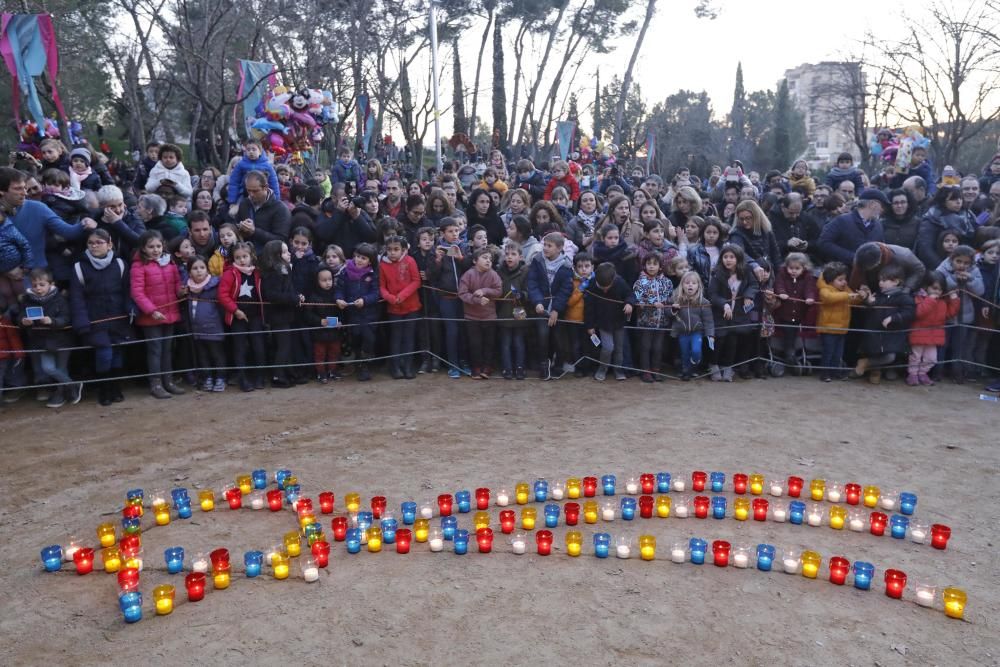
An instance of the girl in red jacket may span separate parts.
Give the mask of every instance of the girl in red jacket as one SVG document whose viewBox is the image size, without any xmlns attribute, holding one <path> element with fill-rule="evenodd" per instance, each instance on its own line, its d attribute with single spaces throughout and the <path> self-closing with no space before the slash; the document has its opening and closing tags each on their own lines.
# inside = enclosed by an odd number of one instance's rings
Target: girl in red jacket
<svg viewBox="0 0 1000 667">
<path fill-rule="evenodd" d="M 172 378 L 172 339 L 175 324 L 180 320 L 179 299 L 184 296 L 177 267 L 172 261 L 169 253 L 165 253 L 163 237 L 157 230 L 147 230 L 137 240 L 138 249 L 130 270 L 131 296 L 140 312 L 135 322 L 147 340 L 146 354 L 151 394 L 159 400 L 186 393 L 183 389 L 174 384 Z"/>
<path fill-rule="evenodd" d="M 391 376 L 395 379 L 415 379 L 412 355 L 415 341 L 416 319 L 421 307 L 419 292 L 421 281 L 418 267 L 414 258 L 408 254 L 408 241 L 402 236 L 389 236 L 385 243 L 385 254 L 380 263 L 379 272 L 380 297 L 386 302 L 389 320 L 394 324 L 390 327 L 389 340 L 389 367 Z"/>
<path fill-rule="evenodd" d="M 779 325 L 783 344 L 782 348 L 786 365 L 796 368 L 795 357 L 797 341 L 800 335 L 811 331 L 815 324 L 815 305 L 819 299 L 816 280 L 812 273 L 812 266 L 807 255 L 794 251 L 788 255 L 784 264 L 778 271 L 773 290 L 779 304 L 774 312 L 775 322 Z"/>
<path fill-rule="evenodd" d="M 231 249 L 232 263 L 227 266 L 221 277 L 218 294 L 226 325 L 232 334 L 233 360 L 239 372 L 239 383 L 242 391 L 247 392 L 264 388 L 264 373 L 252 367 L 265 364 L 267 359 L 264 335 L 264 313 L 261 295 L 261 275 L 256 266 L 256 257 L 253 244 L 238 241 Z"/>
<path fill-rule="evenodd" d="M 945 297 L 946 281 L 945 276 L 936 270 L 925 274 L 922 291 L 915 296 L 916 314 L 909 337 L 911 347 L 906 384 L 910 386 L 935 384 L 929 377 L 929 373 L 937 361 L 937 349 L 945 345 L 946 339 L 945 325 L 948 320 L 957 316 L 961 306 L 961 299 L 956 291 Z"/>
</svg>

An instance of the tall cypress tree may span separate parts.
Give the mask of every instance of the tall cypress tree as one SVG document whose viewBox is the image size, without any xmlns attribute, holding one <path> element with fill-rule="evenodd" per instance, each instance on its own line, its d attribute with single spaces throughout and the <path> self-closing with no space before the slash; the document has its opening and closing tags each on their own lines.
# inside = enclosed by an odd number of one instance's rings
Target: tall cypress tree
<svg viewBox="0 0 1000 667">
<path fill-rule="evenodd" d="M 793 158 L 791 154 L 791 129 L 793 121 L 791 104 L 787 80 L 782 78 L 775 100 L 774 121 L 774 161 L 773 168 L 782 169 L 788 168 Z"/>
<path fill-rule="evenodd" d="M 599 74 L 599 67 L 596 73 L 595 98 L 593 109 L 594 129 L 593 138 L 600 140 L 600 136 L 602 131 L 601 114 L 601 92 Z"/>
<path fill-rule="evenodd" d="M 453 134 L 468 134 L 468 124 L 465 111 L 464 98 L 464 87 L 462 81 L 461 63 L 458 51 L 459 47 L 459 42 L 457 34 L 453 39 L 453 116 L 454 120 L 453 125 Z"/>
<path fill-rule="evenodd" d="M 505 152 L 507 147 L 508 122 L 507 118 L 504 64 L 504 49 L 502 35 L 503 20 L 499 14 L 494 22 L 493 43 L 493 97 L 493 147 Z"/>
<path fill-rule="evenodd" d="M 742 63 L 739 61 L 736 73 L 736 80 L 732 107 L 730 115 L 730 137 L 729 156 L 730 160 L 737 159 L 744 159 L 746 150 L 746 94 L 743 80 Z"/>
</svg>

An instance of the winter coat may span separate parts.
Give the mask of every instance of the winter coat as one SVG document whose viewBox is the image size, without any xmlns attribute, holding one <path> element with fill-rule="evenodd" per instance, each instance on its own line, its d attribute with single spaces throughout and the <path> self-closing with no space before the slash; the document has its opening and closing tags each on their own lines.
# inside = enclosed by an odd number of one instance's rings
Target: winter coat
<svg viewBox="0 0 1000 667">
<path fill-rule="evenodd" d="M 961 244 L 973 246 L 976 228 L 975 220 L 971 212 L 964 209 L 957 212 L 946 212 L 934 206 L 925 214 L 920 223 L 915 248 L 918 256 L 928 270 L 934 270 L 945 258 L 940 251 L 938 241 L 941 234 L 946 231 L 954 231 L 958 236 Z"/>
<path fill-rule="evenodd" d="M 915 305 L 912 295 L 900 288 L 896 288 L 875 294 L 875 302 L 865 311 L 864 328 L 868 330 L 863 334 L 859 352 L 860 356 L 876 356 L 886 354 L 903 354 L 909 350 L 908 331 L 912 324 L 915 316 Z M 887 317 L 892 317 L 888 327 L 884 327 L 882 321 Z"/>
<path fill-rule="evenodd" d="M 357 160 L 351 159 L 346 161 L 339 159 L 331 166 L 331 177 L 330 179 L 332 184 L 354 182 L 356 183 L 362 180 L 362 168 Z"/>
<path fill-rule="evenodd" d="M 584 294 L 584 322 L 587 329 L 610 331 L 616 331 L 624 328 L 627 322 L 623 309 L 626 303 L 634 306 L 636 302 L 635 295 L 621 275 L 616 275 L 611 285 L 606 290 L 598 285 L 596 280 L 592 280 Z"/>
<path fill-rule="evenodd" d="M 820 234 L 820 226 L 806 211 L 801 212 L 796 220 L 789 220 L 784 214 L 780 205 L 776 205 L 767 213 L 770 221 L 780 255 L 784 257 L 794 250 L 788 246 L 788 241 L 793 237 L 807 242 L 806 254 L 816 263 L 819 259 L 819 254 L 817 244 Z"/>
<path fill-rule="evenodd" d="M 741 329 L 756 327 L 760 319 L 756 305 L 747 313 L 742 302 L 746 299 L 755 300 L 759 291 L 758 281 L 748 266 L 735 294 L 728 283 L 729 274 L 719 266 L 713 274 L 708 284 L 707 295 L 712 305 L 714 320 L 717 324 L 719 338 L 730 332 L 737 332 Z M 727 303 L 731 305 L 732 319 L 727 321 L 724 316 L 724 307 Z"/>
<path fill-rule="evenodd" d="M 819 297 L 819 306 L 817 320 L 817 332 L 821 334 L 828 334 L 845 335 L 850 325 L 852 304 L 859 304 L 862 300 L 860 295 L 852 292 L 847 286 L 842 291 L 827 284 L 821 276 L 817 282 Z"/>
<path fill-rule="evenodd" d="M 15 308 L 11 318 L 19 323 L 24 316 L 27 308 L 42 307 L 44 316 L 51 318 L 51 324 L 42 324 L 36 320 L 31 326 L 22 328 L 29 349 L 42 349 L 51 352 L 72 346 L 74 341 L 73 334 L 69 327 L 71 319 L 69 304 L 58 288 L 53 285 L 47 295 L 40 297 L 30 290 L 19 296 L 19 308 Z"/>
<path fill-rule="evenodd" d="M 23 344 L 18 328 L 10 319 L 4 316 L 0 315 L 0 361 L 15 360 L 23 359 L 25 355 Z"/>
<path fill-rule="evenodd" d="M 536 254 L 529 264 L 526 285 L 528 296 L 528 309 L 529 315 L 535 315 L 536 306 L 540 304 L 548 311 L 556 311 L 561 319 L 566 319 L 566 313 L 569 300 L 573 290 L 573 279 L 574 273 L 569 260 L 563 257 L 562 265 L 557 268 L 550 283 L 544 254 L 540 252 Z"/>
<path fill-rule="evenodd" d="M 628 245 L 623 236 L 620 236 L 618 245 L 610 249 L 603 241 L 596 241 L 592 247 L 595 268 L 602 263 L 611 262 L 615 267 L 617 273 L 630 285 L 637 279 L 639 271 L 637 262 L 635 249 Z"/>
<path fill-rule="evenodd" d="M 637 249 L 639 271 L 645 271 L 645 258 L 655 252 L 661 253 L 661 270 L 665 269 L 665 264 L 679 254 L 677 246 L 668 240 L 664 240 L 661 246 L 655 247 L 650 240 L 645 238 L 639 242 Z"/>
<path fill-rule="evenodd" d="M 208 260 L 208 265 L 209 273 L 214 276 L 221 277 L 225 270 L 231 263 L 231 258 L 228 251 L 220 244 L 215 250 Z"/>
<path fill-rule="evenodd" d="M 316 281 L 316 275 L 320 267 L 320 258 L 314 253 L 312 249 L 308 249 L 302 257 L 298 257 L 293 253 L 291 263 L 291 273 L 293 285 L 297 294 L 305 294 L 311 290 Z"/>
<path fill-rule="evenodd" d="M 860 193 L 864 188 L 864 183 L 861 172 L 858 168 L 853 166 L 847 169 L 843 169 L 835 166 L 829 172 L 824 181 L 833 191 L 837 190 L 841 182 L 848 180 L 852 182 L 855 186 L 855 192 Z"/>
<path fill-rule="evenodd" d="M 789 173 L 786 177 L 792 191 L 796 191 L 802 193 L 807 199 L 811 199 L 816 189 L 816 182 L 811 176 L 807 175 L 798 178 Z"/>
<path fill-rule="evenodd" d="M 885 244 L 880 244 L 882 258 L 879 264 L 867 272 L 862 271 L 859 265 L 855 262 L 851 269 L 849 284 L 855 290 L 866 284 L 874 292 L 878 290 L 878 275 L 882 268 L 892 265 L 901 269 L 904 274 L 902 286 L 912 293 L 916 292 L 919 288 L 927 271 L 923 264 L 912 251 L 900 246 Z"/>
<path fill-rule="evenodd" d="M 103 219 L 103 210 L 99 209 L 90 215 L 98 224 L 98 229 L 103 229 L 111 235 L 112 241 L 112 249 L 118 257 L 129 257 L 136 249 L 138 238 L 146 229 L 144 222 L 131 210 L 126 210 L 121 219 L 111 224 L 105 223 Z"/>
<path fill-rule="evenodd" d="M 563 318 L 568 321 L 578 322 L 582 322 L 584 318 L 584 295 L 588 286 L 593 279 L 592 274 L 589 279 L 585 280 L 574 272 L 573 281 L 573 288 L 567 303 L 567 308 Z"/>
<path fill-rule="evenodd" d="M 670 280 L 661 272 L 655 277 L 651 277 L 644 271 L 635 282 L 633 286 L 633 291 L 638 309 L 637 326 L 651 328 L 668 328 L 671 324 L 671 318 L 669 306 L 673 296 L 673 286 Z M 661 304 L 661 308 L 651 307 L 655 303 Z"/>
<path fill-rule="evenodd" d="M 189 292 L 186 307 L 186 313 L 188 328 L 195 340 L 216 341 L 222 341 L 224 337 L 223 312 L 218 300 L 220 280 L 212 275 L 206 285 L 199 293 Z"/>
<path fill-rule="evenodd" d="M 731 231 L 727 243 L 740 246 L 745 251 L 748 267 L 755 268 L 758 264 L 758 260 L 765 259 L 770 263 L 770 269 L 773 273 L 781 263 L 783 256 L 773 232 L 762 232 L 755 235 L 752 230 L 747 230 L 736 224 Z"/>
<path fill-rule="evenodd" d="M 13 223 L 8 218 L 0 223 L 0 275 L 20 267 L 30 267 L 33 263 L 32 249 L 29 242 Z"/>
<path fill-rule="evenodd" d="M 577 246 L 583 249 L 584 237 L 592 237 L 599 225 L 602 216 L 600 211 L 598 210 L 593 213 L 588 215 L 581 211 L 570 219 L 566 226 L 567 231 Z"/>
<path fill-rule="evenodd" d="M 254 224 L 254 233 L 247 239 L 254 243 L 258 255 L 269 240 L 275 240 L 288 241 L 291 228 L 291 218 L 289 210 L 283 203 L 276 198 L 274 192 L 270 192 L 264 202 L 259 206 L 255 206 L 248 197 L 240 198 L 236 220 L 240 221 L 250 218 Z"/>
<path fill-rule="evenodd" d="M 411 314 L 421 310 L 421 303 L 419 292 L 421 285 L 421 281 L 417 264 L 413 257 L 406 255 L 397 262 L 391 262 L 384 258 L 379 264 L 379 285 L 381 298 L 386 302 L 388 314 L 397 316 Z"/>
<path fill-rule="evenodd" d="M 523 326 L 526 322 L 514 320 L 514 307 L 528 308 L 526 287 L 528 268 L 526 264 L 522 261 L 512 270 L 504 263 L 496 270 L 501 279 L 501 301 L 496 301 L 497 315 L 500 327 L 516 327 Z"/>
<path fill-rule="evenodd" d="M 303 307 L 303 320 L 306 325 L 311 328 L 310 335 L 313 342 L 330 342 L 339 340 L 340 334 L 338 328 L 325 326 L 328 317 L 342 317 L 343 312 L 336 304 L 336 293 L 334 287 L 326 291 L 317 287 L 307 295 L 307 302 L 311 304 L 325 304 L 323 305 L 312 305 Z"/>
<path fill-rule="evenodd" d="M 180 311 L 178 295 L 181 286 L 178 268 L 170 260 L 165 264 L 155 261 L 148 261 L 137 254 L 133 259 L 130 271 L 130 290 L 133 301 L 140 312 L 136 320 L 136 326 L 153 326 L 173 324 L 180 320 Z M 151 315 L 158 310 L 165 318 L 157 321 Z"/>
<path fill-rule="evenodd" d="M 122 258 L 116 256 L 104 269 L 97 269 L 86 255 L 75 266 L 70 282 L 70 300 L 73 327 L 78 336 L 94 347 L 105 347 L 127 340 L 131 337 L 131 329 L 128 316 L 131 309 L 129 284 L 129 267 Z"/>
<path fill-rule="evenodd" d="M 552 191 L 557 187 L 564 187 L 568 192 L 570 201 L 574 202 L 579 198 L 580 192 L 580 188 L 579 183 L 572 173 L 568 173 L 563 179 L 550 178 L 542 196 L 546 200 L 551 200 L 552 196 Z"/>
<path fill-rule="evenodd" d="M 937 189 L 937 179 L 934 178 L 933 171 L 933 167 L 929 160 L 925 160 L 916 166 L 910 166 L 904 171 L 897 171 L 891 180 L 889 186 L 891 189 L 901 188 L 906 179 L 912 176 L 918 176 L 922 177 L 927 185 L 927 196 L 932 198 Z M 857 192 L 862 191 L 858 188 Z"/>
<path fill-rule="evenodd" d="M 514 177 L 513 187 L 526 190 L 530 195 L 533 201 L 537 201 L 543 199 L 547 185 L 546 178 L 546 174 L 538 170 L 534 170 L 529 175 L 525 176 L 518 174 Z"/>
<path fill-rule="evenodd" d="M 671 331 L 673 338 L 702 331 L 703 335 L 710 338 L 715 336 L 714 318 L 710 302 L 702 296 L 699 306 L 680 306 L 672 311 L 672 319 Z"/>
<path fill-rule="evenodd" d="M 261 302 L 262 282 L 260 271 L 255 268 L 252 274 L 253 288 L 254 294 L 250 296 L 249 300 L 259 303 L 240 303 L 239 295 L 243 274 L 235 265 L 229 264 L 225 269 L 220 279 L 218 297 L 224 313 L 224 321 L 227 326 L 232 326 L 235 310 L 242 309 L 249 319 L 254 317 L 264 320 L 264 306 Z"/>
<path fill-rule="evenodd" d="M 699 242 L 693 246 L 689 247 L 687 251 L 687 258 L 690 269 L 696 271 L 701 278 L 704 285 L 707 285 L 711 277 L 713 269 L 710 256 L 703 243 Z M 717 245 L 716 249 L 720 249 Z"/>
<path fill-rule="evenodd" d="M 957 322 L 963 324 L 972 324 L 976 321 L 975 314 L 982 302 L 975 298 L 983 296 L 985 289 L 982 275 L 977 265 L 972 265 L 968 271 L 969 279 L 963 284 L 958 281 L 950 259 L 946 259 L 935 269 L 946 277 L 948 291 L 960 290 L 961 306 Z"/>
<path fill-rule="evenodd" d="M 502 280 L 495 270 L 481 271 L 474 266 L 462 275 L 459 286 L 458 295 L 463 303 L 464 315 L 466 319 L 479 321 L 488 320 L 495 320 L 497 316 L 495 299 L 502 297 Z M 477 290 L 482 290 L 484 296 L 491 300 L 486 305 L 482 305 L 474 294 Z"/>
<path fill-rule="evenodd" d="M 630 218 L 619 227 L 620 239 L 631 248 L 636 248 L 644 238 L 644 225 L 637 220 Z"/>
<path fill-rule="evenodd" d="M 828 261 L 838 261 L 850 266 L 854 260 L 854 254 L 861 245 L 868 242 L 884 242 L 884 230 L 880 221 L 874 219 L 866 226 L 856 210 L 836 217 L 831 220 L 823 227 L 818 241 L 819 251 L 823 258 Z"/>
<path fill-rule="evenodd" d="M 983 297 L 988 303 L 980 301 L 977 309 L 980 310 L 984 307 L 990 307 L 990 317 L 986 318 L 986 323 L 992 322 L 993 326 L 1000 326 L 1000 308 L 995 305 L 988 305 L 1000 303 L 1000 265 L 996 264 L 989 264 L 981 260 L 978 265 L 984 282 L 984 290 Z"/>
<path fill-rule="evenodd" d="M 776 273 L 775 284 L 773 290 L 775 294 L 779 296 L 779 306 L 774 312 L 774 317 L 776 321 L 784 324 L 811 325 L 815 320 L 816 305 L 808 305 L 803 301 L 810 299 L 817 301 L 819 297 L 815 279 L 809 271 L 805 271 L 797 278 L 792 278 L 783 265 Z M 790 299 L 780 300 L 780 294 L 787 294 Z"/>
<path fill-rule="evenodd" d="M 237 202 L 245 193 L 244 180 L 246 175 L 251 171 L 257 171 L 263 173 L 267 178 L 268 186 L 273 193 L 278 193 L 280 189 L 275 169 L 269 159 L 262 153 L 257 160 L 251 160 L 245 156 L 234 166 L 228 180 L 227 189 L 227 202 Z"/>
<path fill-rule="evenodd" d="M 499 246 L 503 243 L 507 236 L 506 231 L 506 227 L 495 208 L 491 203 L 489 210 L 485 216 L 480 216 L 474 205 L 470 204 L 466 210 L 467 224 L 467 229 L 477 224 L 486 228 L 488 243 Z"/>
<path fill-rule="evenodd" d="M 86 231 L 80 224 L 67 224 L 43 203 L 26 199 L 21 206 L 14 210 L 6 212 L 7 217 L 27 241 L 30 247 L 30 263 L 24 267 L 29 269 L 47 266 L 46 252 L 47 236 L 52 235 L 58 236 L 68 242 L 85 239 Z"/>
<path fill-rule="evenodd" d="M 351 258 L 356 246 L 362 243 L 375 243 L 377 239 L 377 229 L 365 210 L 358 210 L 358 218 L 353 218 L 345 211 L 334 210 L 329 214 L 325 212 L 317 216 L 316 230 L 317 248 L 333 244 L 337 245 L 344 251 L 346 258 Z M 411 247 L 417 247 L 416 229 L 407 228 L 407 238 Z"/>
<path fill-rule="evenodd" d="M 167 180 L 172 181 L 175 192 L 179 195 L 186 198 L 190 198 L 192 194 L 193 190 L 191 182 L 191 176 L 182 163 L 178 162 L 173 168 L 167 169 L 162 163 L 162 161 L 158 161 L 154 167 L 150 170 L 145 186 L 146 193 L 155 193 L 159 188 L 162 181 Z"/>
<path fill-rule="evenodd" d="M 901 216 L 895 216 L 891 209 L 882 220 L 884 231 L 884 239 L 887 244 L 900 246 L 911 250 L 915 248 L 920 222 L 916 203 L 908 191 L 904 191 L 908 202 L 906 212 Z"/>
<path fill-rule="evenodd" d="M 338 274 L 335 284 L 336 298 L 348 302 L 348 307 L 342 311 L 350 324 L 369 324 L 376 320 L 378 311 L 376 306 L 379 298 L 379 284 L 373 268 L 369 267 L 358 274 L 353 259 L 347 261 L 345 268 Z M 358 299 L 363 299 L 363 305 L 360 309 L 355 307 L 352 303 Z"/>
<path fill-rule="evenodd" d="M 947 321 L 956 317 L 960 311 L 962 303 L 960 298 L 953 298 L 946 296 L 939 298 L 931 298 L 922 292 L 915 297 L 915 317 L 909 337 L 910 345 L 940 346 L 946 345 L 946 331 L 944 327 Z"/>
<path fill-rule="evenodd" d="M 299 293 L 294 286 L 291 273 L 291 267 L 286 267 L 287 273 L 281 271 L 281 267 L 273 269 L 261 271 L 261 300 L 265 302 L 264 314 L 265 322 L 271 329 L 278 330 L 290 328 L 294 323 L 300 302 Z"/>
<path fill-rule="evenodd" d="M 433 261 L 429 264 L 428 275 L 428 282 L 433 286 L 447 293 L 439 295 L 444 298 L 456 298 L 458 290 L 458 286 L 462 275 L 472 264 L 470 252 L 465 244 L 458 242 L 457 246 L 462 254 L 461 258 L 457 258 L 445 252 L 439 259 L 436 252 Z M 447 248 L 448 244 L 440 240 L 437 247 Z"/>
</svg>

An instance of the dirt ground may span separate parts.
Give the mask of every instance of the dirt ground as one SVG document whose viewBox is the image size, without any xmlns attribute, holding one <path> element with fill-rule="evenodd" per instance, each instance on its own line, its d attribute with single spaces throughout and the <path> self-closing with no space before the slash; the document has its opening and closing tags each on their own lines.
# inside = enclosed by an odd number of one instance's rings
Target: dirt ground
<svg viewBox="0 0 1000 667">
<path fill-rule="evenodd" d="M 157 402 L 135 388 L 124 403 L 103 410 L 90 401 L 54 412 L 26 399 L 3 410 L 0 563 L 2 664 L 419 664 L 525 664 L 529 663 L 823 665 L 998 664 L 1000 600 L 996 520 L 999 405 L 982 401 L 972 387 L 908 388 L 897 382 L 876 387 L 858 383 L 821 384 L 813 378 L 745 382 L 645 385 L 640 383 L 456 381 L 435 375 L 404 383 L 383 379 L 241 394 L 190 395 Z M 151 568 L 143 574 L 144 620 L 128 627 L 117 608 L 115 576 L 43 573 L 38 549 L 76 534 L 93 543 L 96 523 L 116 520 L 126 488 L 216 487 L 253 468 L 291 468 L 308 496 L 332 488 L 340 501 L 348 491 L 388 495 L 390 506 L 464 488 L 612 472 L 623 476 L 665 470 L 688 477 L 693 469 L 825 477 L 917 491 L 919 518 L 950 524 L 955 532 L 947 551 L 871 535 L 784 524 L 686 519 L 620 521 L 596 526 L 613 534 L 649 532 L 658 538 L 658 561 L 570 558 L 561 553 L 563 526 L 555 531 L 558 554 L 514 556 L 499 532 L 495 555 L 431 553 L 421 544 L 407 557 L 391 552 L 350 556 L 338 542 L 318 583 L 241 578 L 197 604 L 180 603 L 169 617 L 154 617 L 150 591 L 159 583 L 183 581 Z M 867 560 L 878 565 L 876 592 L 774 573 L 673 564 L 663 558 L 671 542 L 689 537 L 812 547 L 825 556 Z M 179 543 L 191 554 L 225 545 L 242 565 L 242 551 L 271 545 L 295 525 L 292 513 L 196 511 L 193 519 L 149 530 L 143 536 L 146 563 L 161 569 L 163 548 Z M 970 593 L 967 621 L 885 597 L 880 576 L 885 565 L 904 569 L 912 582 L 960 585 Z M 472 527 L 470 514 L 461 516 L 460 527 Z M 585 545 L 596 530 L 583 526 Z"/>
</svg>

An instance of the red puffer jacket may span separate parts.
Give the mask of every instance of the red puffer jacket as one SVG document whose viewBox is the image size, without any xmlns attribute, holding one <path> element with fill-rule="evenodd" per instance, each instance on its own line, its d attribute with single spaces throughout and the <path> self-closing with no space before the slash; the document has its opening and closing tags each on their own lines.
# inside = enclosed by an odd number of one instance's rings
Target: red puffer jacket
<svg viewBox="0 0 1000 667">
<path fill-rule="evenodd" d="M 961 306 L 961 298 L 944 297 L 933 299 L 922 293 L 915 297 L 916 307 L 916 314 L 909 337 L 910 345 L 944 346 L 946 342 L 946 333 L 944 326 L 949 318 L 954 318 L 958 313 Z"/>
<path fill-rule="evenodd" d="M 379 266 L 380 297 L 387 303 L 387 312 L 392 315 L 405 315 L 420 310 L 421 306 L 418 292 L 421 284 L 419 272 L 415 259 L 407 254 L 398 262 L 390 262 L 384 259 Z"/>
<path fill-rule="evenodd" d="M 171 262 L 161 266 L 158 262 L 141 259 L 136 253 L 130 271 L 130 286 L 132 299 L 140 311 L 135 323 L 139 326 L 153 326 L 177 323 L 180 319 L 179 297 L 180 279 L 177 267 Z M 166 319 L 160 320 L 153 319 L 152 314 L 157 311 L 164 315 Z"/>
</svg>

